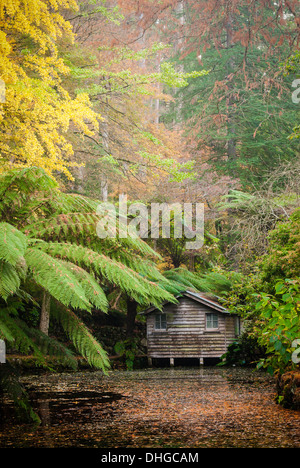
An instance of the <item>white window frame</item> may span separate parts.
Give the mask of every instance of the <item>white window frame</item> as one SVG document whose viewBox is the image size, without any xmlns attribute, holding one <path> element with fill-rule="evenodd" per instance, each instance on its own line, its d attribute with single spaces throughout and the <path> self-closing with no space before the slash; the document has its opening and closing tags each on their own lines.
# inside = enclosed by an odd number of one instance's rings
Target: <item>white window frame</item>
<svg viewBox="0 0 300 468">
<path fill-rule="evenodd" d="M 241 336 L 241 320 L 239 316 L 235 316 L 237 317 L 234 317 L 235 336 L 237 337 Z"/>
<path fill-rule="evenodd" d="M 211 312 L 213 313 L 206 313 L 206 330 L 208 331 L 212 331 L 219 330 L 219 316 L 217 313 Z M 214 325 L 212 326 L 209 326 L 209 321 L 210 323 L 210 325 Z M 214 326 L 217 323 L 217 325 L 216 327 Z M 207 319 L 211 318 L 210 319 L 210 320 Z"/>
<path fill-rule="evenodd" d="M 156 314 L 155 315 L 155 321 L 154 325 L 155 331 L 163 331 L 167 330 L 167 315 L 164 313 L 158 313 Z"/>
</svg>

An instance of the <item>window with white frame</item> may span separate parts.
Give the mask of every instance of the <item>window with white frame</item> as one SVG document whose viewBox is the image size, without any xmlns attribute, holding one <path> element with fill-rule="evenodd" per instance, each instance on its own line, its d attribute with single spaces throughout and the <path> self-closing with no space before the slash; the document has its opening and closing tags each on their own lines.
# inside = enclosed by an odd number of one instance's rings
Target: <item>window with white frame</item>
<svg viewBox="0 0 300 468">
<path fill-rule="evenodd" d="M 206 314 L 206 329 L 210 330 L 219 328 L 219 319 L 218 314 L 214 313 L 210 313 Z"/>
<path fill-rule="evenodd" d="M 156 314 L 155 317 L 155 329 L 158 330 L 166 330 L 167 326 L 167 319 L 166 314 L 162 313 L 160 314 Z"/>
</svg>

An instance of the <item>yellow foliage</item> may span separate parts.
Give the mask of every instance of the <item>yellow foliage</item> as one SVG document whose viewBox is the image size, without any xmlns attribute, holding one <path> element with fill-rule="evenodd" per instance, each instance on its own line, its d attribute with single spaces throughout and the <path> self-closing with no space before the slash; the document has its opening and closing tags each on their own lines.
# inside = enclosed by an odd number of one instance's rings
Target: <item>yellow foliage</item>
<svg viewBox="0 0 300 468">
<path fill-rule="evenodd" d="M 0 103 L 0 172 L 14 165 L 20 167 L 38 166 L 45 169 L 48 175 L 58 171 L 71 178 L 68 168 L 72 165 L 68 160 L 73 153 L 72 146 L 65 137 L 72 124 L 80 134 L 91 134 L 93 129 L 98 127 L 97 116 L 91 108 L 88 95 L 70 96 L 62 85 L 62 77 L 70 72 L 58 54 L 57 41 L 62 38 L 69 41 L 74 41 L 71 26 L 58 11 L 62 9 L 77 9 L 76 1 L 72 0 L 0 0 L 0 77 L 4 81 L 6 92 L 4 102 Z"/>
</svg>

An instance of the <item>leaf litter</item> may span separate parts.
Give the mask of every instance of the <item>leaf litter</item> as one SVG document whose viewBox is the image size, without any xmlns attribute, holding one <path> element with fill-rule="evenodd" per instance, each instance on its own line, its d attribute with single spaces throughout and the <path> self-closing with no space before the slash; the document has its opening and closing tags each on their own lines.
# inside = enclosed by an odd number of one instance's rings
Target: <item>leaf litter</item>
<svg viewBox="0 0 300 468">
<path fill-rule="evenodd" d="M 148 369 L 132 371 L 112 370 L 107 377 L 99 372 L 84 372 L 27 376 L 22 381 L 29 390 L 33 405 L 42 420 L 42 425 L 35 427 L 7 422 L 0 434 L 0 447 L 51 447 L 124 448 L 217 448 L 300 448 L 300 412 L 284 409 L 275 403 L 275 381 L 264 373 L 249 369 L 204 367 L 199 368 Z"/>
</svg>

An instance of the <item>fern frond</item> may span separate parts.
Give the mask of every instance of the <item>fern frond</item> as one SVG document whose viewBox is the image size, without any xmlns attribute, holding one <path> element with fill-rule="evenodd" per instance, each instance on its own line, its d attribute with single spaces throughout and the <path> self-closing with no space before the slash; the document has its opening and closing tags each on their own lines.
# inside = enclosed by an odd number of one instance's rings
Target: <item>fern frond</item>
<svg viewBox="0 0 300 468">
<path fill-rule="evenodd" d="M 20 275 L 15 267 L 8 263 L 0 261 L 0 295 L 5 301 L 10 296 L 16 293 L 19 289 L 21 284 L 21 280 Z"/>
<path fill-rule="evenodd" d="M 94 277 L 92 273 L 88 273 L 87 271 L 75 264 L 70 262 L 61 261 L 77 278 L 79 282 L 85 293 L 85 295 L 88 300 L 95 308 L 99 309 L 104 312 L 107 312 L 109 304 L 105 294 L 103 290 L 99 284 Z"/>
<path fill-rule="evenodd" d="M 179 268 L 171 270 L 164 272 L 165 278 L 171 281 L 175 287 L 176 283 L 182 291 L 187 289 L 191 289 L 204 292 L 205 291 L 204 286 L 204 280 L 199 275 L 188 270 L 184 268 Z"/>
<path fill-rule="evenodd" d="M 231 272 L 229 276 L 227 272 L 217 271 L 213 271 L 201 276 L 200 282 L 204 286 L 202 290 L 206 290 L 208 292 L 215 294 L 223 295 L 228 293 L 232 289 L 234 282 L 239 281 L 241 277 L 240 273 L 236 272 Z"/>
<path fill-rule="evenodd" d="M 171 294 L 175 296 L 177 296 L 187 289 L 186 285 L 182 285 L 184 284 L 177 282 L 179 281 L 174 281 L 166 279 L 162 280 L 159 280 L 158 283 L 161 288 L 167 291 Z"/>
<path fill-rule="evenodd" d="M 118 237 L 119 244 L 125 247 L 125 248 L 148 257 L 158 259 L 156 260 L 161 260 L 162 258 L 160 254 L 152 249 L 150 245 L 149 245 L 142 239 L 138 237 L 134 237 L 128 236 L 127 238 L 121 239 Z"/>
<path fill-rule="evenodd" d="M 27 246 L 27 239 L 25 235 L 17 229 L 8 223 L 4 222 L 0 222 L 0 259 L 5 261 L 10 264 L 14 266 L 22 260 L 24 256 Z"/>
<path fill-rule="evenodd" d="M 4 173 L 0 174 L 0 194 L 1 202 L 4 202 L 4 195 L 7 202 L 11 202 L 15 197 L 10 198 L 10 194 L 15 194 L 19 197 L 18 200 L 21 200 L 25 196 L 33 193 L 37 191 L 48 191 L 58 187 L 58 183 L 46 173 L 43 169 L 36 167 L 29 167 L 31 168 L 17 169 L 13 169 Z"/>
<path fill-rule="evenodd" d="M 1 321 L 0 319 L 0 339 L 7 341 L 11 343 L 14 341 L 14 338 L 11 332 L 7 326 L 2 319 Z"/>
<path fill-rule="evenodd" d="M 55 357 L 58 362 L 75 370 L 77 367 L 77 361 L 72 351 L 67 348 L 56 340 L 48 336 L 36 329 L 30 327 L 23 321 L 15 316 L 17 311 L 13 306 L 9 306 L 0 309 L 0 338 L 4 339 L 12 344 L 13 348 L 21 353 L 28 354 L 35 358 L 37 364 L 45 368 L 49 369 L 48 357 Z"/>
<path fill-rule="evenodd" d="M 45 241 L 60 242 L 73 242 L 77 244 L 87 245 L 93 250 L 100 253 L 104 251 L 106 252 L 117 252 L 121 249 L 126 249 L 152 258 L 161 259 L 160 254 L 154 251 L 148 244 L 138 237 L 130 237 L 126 238 L 114 237 L 108 237 L 104 239 L 100 239 L 97 233 L 97 226 L 101 218 L 100 216 L 93 212 L 77 213 L 72 212 L 57 215 L 50 218 L 41 220 L 25 227 L 23 231 L 29 238 L 44 239 Z"/>
<path fill-rule="evenodd" d="M 117 250 L 110 252 L 108 256 L 112 259 L 127 266 L 129 268 L 148 278 L 148 279 L 157 281 L 161 280 L 165 280 L 163 274 L 159 271 L 155 262 L 150 258 L 146 256 L 142 256 L 137 253 L 126 249 L 122 247 Z"/>
<path fill-rule="evenodd" d="M 35 342 L 30 338 L 24 330 L 21 321 L 10 315 L 10 311 L 9 308 L 2 308 L 0 311 L 0 320 L 5 326 L 6 330 L 13 339 L 13 345 L 16 350 L 22 353 L 27 354 L 33 354 L 38 360 L 40 365 L 46 365 L 45 359 Z"/>
<path fill-rule="evenodd" d="M 164 276 L 170 280 L 175 287 L 177 285 L 183 287 L 182 291 L 188 289 L 194 289 L 197 291 L 210 293 L 214 295 L 222 295 L 228 293 L 231 289 L 234 282 L 240 279 L 240 273 L 233 272 L 229 275 L 221 271 L 211 271 L 201 275 L 196 273 L 191 272 L 184 268 L 178 268 L 164 272 Z"/>
<path fill-rule="evenodd" d="M 67 307 L 69 306 L 80 309 L 90 311 L 92 306 L 85 295 L 85 291 L 78 281 L 75 275 L 58 260 L 53 258 L 37 248 L 28 248 L 25 257 L 26 261 L 33 279 L 37 284 L 45 289 L 52 296 Z"/>
<path fill-rule="evenodd" d="M 32 168 L 16 169 L 0 175 L 0 219 L 11 222 L 15 225 L 22 225 L 29 218 L 34 218 L 42 199 L 46 198 L 51 205 L 51 200 L 58 191 L 58 184 L 41 169 L 32 166 Z M 53 205 L 52 213 L 56 212 Z M 49 206 L 48 211 L 49 214 Z"/>
<path fill-rule="evenodd" d="M 57 208 L 57 213 L 96 213 L 99 202 L 98 200 L 94 200 L 88 197 L 83 196 L 78 194 L 60 193 L 60 202 Z"/>
<path fill-rule="evenodd" d="M 56 362 L 57 363 L 61 363 L 63 366 L 68 367 L 74 370 L 78 369 L 78 364 L 73 352 L 55 339 L 46 335 L 38 330 L 39 329 L 30 328 L 23 322 L 19 324 L 29 338 L 33 340 L 38 348 L 45 357 L 46 362 L 48 362 L 47 357 L 54 357 Z"/>
<path fill-rule="evenodd" d="M 231 190 L 227 195 L 222 197 L 222 202 L 217 205 L 219 211 L 233 210 L 237 210 L 251 212 L 257 212 L 257 206 L 265 203 L 265 200 L 261 197 L 248 193 L 242 192 L 238 190 Z"/>
<path fill-rule="evenodd" d="M 58 257 L 62 259 L 66 259 L 87 269 L 92 271 L 103 280 L 107 280 L 109 283 L 119 287 L 122 291 L 141 304 L 153 304 L 158 305 L 165 301 L 176 302 L 174 296 L 161 288 L 158 284 L 147 279 L 128 267 L 90 249 L 72 244 L 66 243 L 46 243 L 39 244 L 39 248 L 46 252 L 51 256 Z"/>
<path fill-rule="evenodd" d="M 27 225 L 24 229 L 25 234 L 29 237 L 43 239 L 47 241 L 67 241 L 71 242 L 74 241 L 79 243 L 84 239 L 88 239 L 88 242 L 99 240 L 96 229 L 100 218 L 94 213 L 65 213 L 54 216 L 47 219 L 43 219 L 30 225 Z"/>
<path fill-rule="evenodd" d="M 106 372 L 110 366 L 107 354 L 99 343 L 92 335 L 86 326 L 79 319 L 75 313 L 68 309 L 62 309 L 58 307 L 53 310 L 53 315 L 56 320 L 60 322 L 65 332 L 77 350 L 88 362 L 90 366 L 100 369 Z"/>
</svg>

